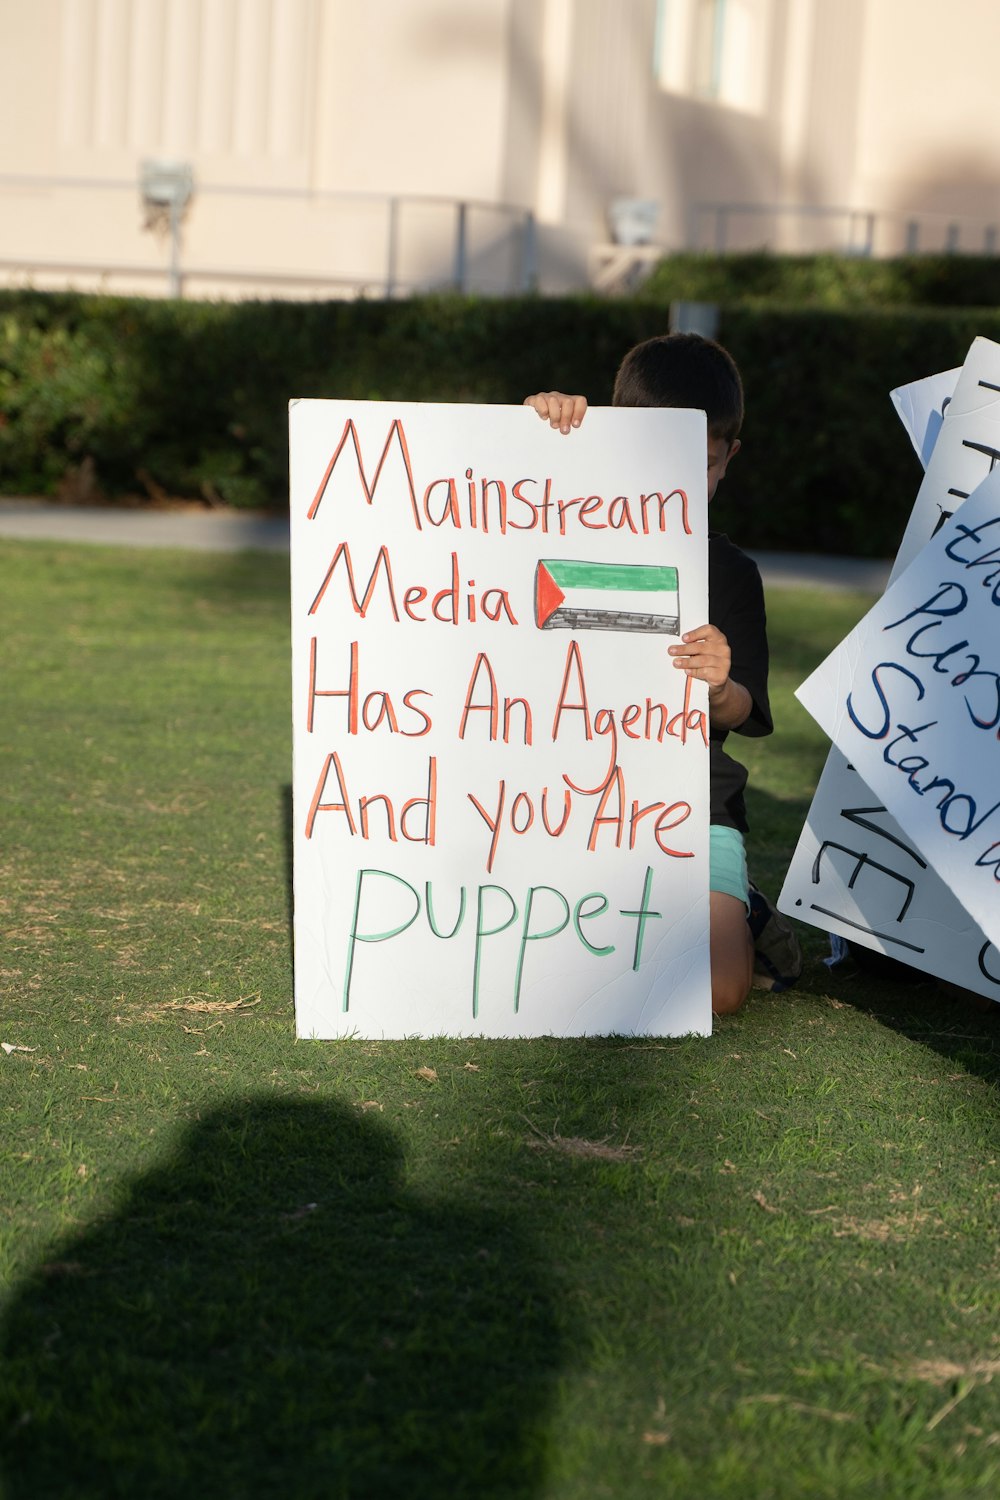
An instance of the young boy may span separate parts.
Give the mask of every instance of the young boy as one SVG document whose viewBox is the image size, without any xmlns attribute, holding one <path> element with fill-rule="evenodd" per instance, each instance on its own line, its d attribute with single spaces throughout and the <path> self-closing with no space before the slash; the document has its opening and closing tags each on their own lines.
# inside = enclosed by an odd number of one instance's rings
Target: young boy
<svg viewBox="0 0 1000 1500">
<path fill-rule="evenodd" d="M 763 590 L 757 566 L 723 534 L 709 531 L 708 550 L 709 623 L 683 635 L 680 644 L 668 648 L 676 668 L 708 684 L 710 720 L 710 949 L 713 1011 L 718 1015 L 737 1011 L 747 997 L 753 977 L 754 949 L 748 918 L 750 903 L 744 840 L 748 828 L 743 793 L 748 777 L 746 769 L 727 754 L 724 746 L 730 731 L 753 737 L 772 733 L 767 685 L 768 651 Z M 693 333 L 656 337 L 634 347 L 624 358 L 615 381 L 613 405 L 629 407 L 685 407 L 705 410 L 708 421 L 708 496 L 709 502 L 738 450 L 743 414 L 743 382 L 733 359 L 720 345 Z M 581 424 L 587 409 L 586 397 L 543 391 L 524 400 L 555 428 L 566 434 Z"/>
</svg>

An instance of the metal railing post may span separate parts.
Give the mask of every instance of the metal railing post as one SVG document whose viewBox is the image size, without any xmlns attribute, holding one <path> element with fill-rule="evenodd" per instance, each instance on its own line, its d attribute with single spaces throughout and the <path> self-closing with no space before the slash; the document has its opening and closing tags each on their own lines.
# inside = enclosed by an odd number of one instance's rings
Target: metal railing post
<svg viewBox="0 0 1000 1500">
<path fill-rule="evenodd" d="M 181 263 L 181 210 L 179 205 L 175 202 L 170 205 L 169 218 L 170 240 L 169 295 L 173 298 L 180 299 L 183 294 Z"/>
<path fill-rule="evenodd" d="M 391 299 L 395 294 L 398 276 L 399 220 L 399 199 L 394 194 L 389 200 L 389 206 L 386 281 L 386 298 Z"/>
<path fill-rule="evenodd" d="M 536 221 L 533 213 L 529 210 L 523 218 L 520 246 L 520 289 L 524 292 L 534 291 L 537 283 L 537 260 Z"/>
<path fill-rule="evenodd" d="M 462 292 L 466 291 L 467 263 L 467 211 L 468 205 L 464 200 L 457 204 L 455 255 L 453 277 L 454 286 L 457 291 Z"/>
</svg>

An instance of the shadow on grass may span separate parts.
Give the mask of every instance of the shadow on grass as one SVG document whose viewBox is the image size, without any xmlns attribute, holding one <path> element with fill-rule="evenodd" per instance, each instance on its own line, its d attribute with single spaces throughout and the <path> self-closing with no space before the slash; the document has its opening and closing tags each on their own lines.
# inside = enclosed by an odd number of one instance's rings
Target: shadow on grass
<svg viewBox="0 0 1000 1500">
<path fill-rule="evenodd" d="M 925 1045 L 969 1072 L 1000 1088 L 1000 1004 L 944 983 L 912 966 L 855 944 L 847 960 L 813 975 L 824 991 L 900 1034 Z M 751 832 L 748 839 L 748 859 L 752 877 L 773 901 L 778 899 L 792 850 L 811 805 L 811 798 L 779 799 L 753 785 L 752 778 L 747 795 Z M 808 924 L 796 923 L 801 942 L 813 959 L 829 954 L 828 937 L 819 929 Z"/>
<path fill-rule="evenodd" d="M 550 1296 L 533 1246 L 511 1213 L 492 1215 L 456 1202 L 420 1199 L 401 1185 L 402 1154 L 396 1138 L 376 1119 L 327 1102 L 255 1100 L 214 1110 L 188 1129 L 171 1159 L 134 1182 L 117 1212 L 64 1245 L 19 1293 L 4 1328 L 1 1427 L 6 1429 L 8 1497 L 262 1497 L 531 1497 L 541 1485 L 549 1387 L 559 1360 Z"/>
<path fill-rule="evenodd" d="M 285 881 L 287 904 L 289 940 L 291 946 L 294 942 L 294 819 L 293 788 L 289 782 L 281 787 L 281 823 L 283 842 Z"/>
<path fill-rule="evenodd" d="M 852 957 L 830 971 L 829 992 L 896 1033 L 924 1045 L 971 1074 L 1000 1089 L 1000 1004 L 954 986 L 880 955 L 856 948 Z"/>
<path fill-rule="evenodd" d="M 234 552 L 187 553 L 186 567 L 170 571 L 170 587 L 179 595 L 199 602 L 208 598 L 216 605 L 239 609 L 249 608 L 274 612 L 287 621 L 290 586 L 289 554 L 248 549 Z"/>
</svg>

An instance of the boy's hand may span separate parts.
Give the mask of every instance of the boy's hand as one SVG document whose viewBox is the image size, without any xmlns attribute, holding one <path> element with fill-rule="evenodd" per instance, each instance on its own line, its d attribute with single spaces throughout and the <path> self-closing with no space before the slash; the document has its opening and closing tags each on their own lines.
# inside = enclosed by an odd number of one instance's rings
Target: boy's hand
<svg viewBox="0 0 1000 1500">
<path fill-rule="evenodd" d="M 707 624 L 684 634 L 680 644 L 668 647 L 668 654 L 673 657 L 675 667 L 708 684 L 710 717 L 716 728 L 736 728 L 746 720 L 752 710 L 752 699 L 747 689 L 730 678 L 731 652 L 727 638 L 717 627 Z"/>
<path fill-rule="evenodd" d="M 547 420 L 552 428 L 567 434 L 574 428 L 579 427 L 586 413 L 588 403 L 586 397 L 581 395 L 569 395 L 553 391 L 539 393 L 527 396 L 522 404 L 532 407 L 543 420 Z"/>
<path fill-rule="evenodd" d="M 690 675 L 708 683 L 710 691 L 723 687 L 728 680 L 731 663 L 731 652 L 727 638 L 717 627 L 707 624 L 684 634 L 681 638 L 682 644 L 670 646 L 667 651 L 674 659 L 674 665 Z"/>
</svg>

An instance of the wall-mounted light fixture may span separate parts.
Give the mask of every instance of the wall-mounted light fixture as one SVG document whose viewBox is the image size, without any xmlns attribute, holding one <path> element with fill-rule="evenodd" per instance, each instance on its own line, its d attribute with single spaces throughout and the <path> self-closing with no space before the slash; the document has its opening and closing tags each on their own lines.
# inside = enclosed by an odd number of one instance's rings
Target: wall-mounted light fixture
<svg viewBox="0 0 1000 1500">
<path fill-rule="evenodd" d="M 181 223 L 194 192 L 194 178 L 191 163 L 164 159 L 144 159 L 140 164 L 140 190 L 145 216 L 144 227 L 158 231 L 168 230 L 171 239 L 169 292 L 172 297 L 181 297 L 182 281 L 180 263 L 180 237 Z"/>
</svg>

